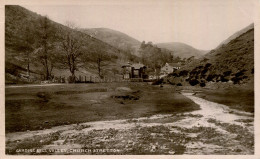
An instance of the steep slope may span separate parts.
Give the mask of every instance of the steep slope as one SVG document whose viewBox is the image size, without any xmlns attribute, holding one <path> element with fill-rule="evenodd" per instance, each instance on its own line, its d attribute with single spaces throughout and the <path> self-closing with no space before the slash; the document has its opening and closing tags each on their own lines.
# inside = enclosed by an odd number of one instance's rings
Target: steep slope
<svg viewBox="0 0 260 159">
<path fill-rule="evenodd" d="M 220 48 L 221 46 L 226 44 L 230 42 L 232 40 L 236 38 L 249 30 L 253 28 L 254 28 L 254 24 L 253 23 L 248 26 L 240 30 L 233 34 L 228 38 L 225 40 L 219 45 L 218 46 L 216 49 Z"/>
<path fill-rule="evenodd" d="M 211 51 L 201 58 L 188 63 L 175 74 L 174 80 L 180 81 L 182 78 L 182 81 L 186 81 L 193 85 L 201 84 L 201 86 L 209 82 L 227 82 L 235 84 L 242 84 L 249 88 L 253 89 L 254 73 L 254 28 L 251 29 L 232 40 L 228 43 L 215 50 L 211 50 Z"/>
<path fill-rule="evenodd" d="M 141 43 L 137 40 L 121 32 L 106 28 L 93 28 L 89 29 L 81 29 L 81 31 L 107 43 L 115 47 L 123 50 L 129 52 L 127 51 L 131 51 L 136 54 L 137 50 L 140 46 Z"/>
<path fill-rule="evenodd" d="M 173 51 L 175 56 L 178 56 L 182 58 L 188 58 L 192 56 L 196 57 L 194 58 L 198 58 L 200 57 L 206 53 L 207 53 L 207 51 L 201 50 L 196 49 L 189 45 L 183 43 L 177 42 L 170 42 L 168 43 L 160 43 L 156 44 L 157 46 L 161 48 L 165 48 L 171 51 Z"/>
<path fill-rule="evenodd" d="M 39 19 L 42 19 L 43 17 L 20 6 L 11 5 L 7 5 L 5 8 L 5 50 L 6 72 L 6 76 L 10 82 L 19 80 L 23 74 L 26 74 L 26 70 L 27 64 L 24 43 L 28 30 L 33 34 L 34 38 L 39 41 L 34 34 L 34 31 L 38 31 L 41 30 L 41 26 L 39 24 Z M 117 69 L 119 71 L 120 67 L 120 63 L 125 63 L 131 55 L 112 46 L 100 40 L 90 36 L 77 30 L 71 29 L 63 25 L 50 20 L 50 25 L 51 29 L 59 28 L 59 31 L 56 36 L 56 41 L 58 41 L 67 31 L 71 31 L 83 40 L 84 46 L 87 50 L 83 54 L 87 54 L 95 49 L 93 46 L 98 47 L 102 51 L 107 53 L 113 58 L 107 63 L 105 72 L 108 74 L 114 74 L 112 70 Z M 42 74 L 42 64 L 36 58 L 32 50 L 31 57 L 30 71 L 34 73 L 34 78 L 39 79 Z M 81 74 L 86 75 L 96 75 L 97 71 L 91 67 L 93 63 L 85 61 L 86 67 L 77 70 L 76 74 L 79 75 Z M 55 67 L 53 71 L 55 76 L 64 76 L 69 77 L 70 73 L 68 69 L 64 69 L 59 67 Z M 54 47 L 60 48 L 58 42 L 54 42 Z M 57 49 L 54 54 L 61 53 Z M 17 68 L 21 68 L 15 71 L 13 71 Z M 59 61 L 58 59 L 55 61 Z M 34 47 L 37 48 L 37 46 Z"/>
</svg>

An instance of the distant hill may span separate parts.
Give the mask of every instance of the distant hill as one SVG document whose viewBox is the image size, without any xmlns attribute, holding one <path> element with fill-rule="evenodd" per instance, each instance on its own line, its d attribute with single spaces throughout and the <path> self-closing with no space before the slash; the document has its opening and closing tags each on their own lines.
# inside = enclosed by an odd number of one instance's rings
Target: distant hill
<svg viewBox="0 0 260 159">
<path fill-rule="evenodd" d="M 212 50 L 204 56 L 199 59 L 196 59 L 188 63 L 179 70 L 178 73 L 180 76 L 173 79 L 176 80 L 181 79 L 196 85 L 202 83 L 202 85 L 209 82 L 220 82 L 224 83 L 227 82 L 231 82 L 234 84 L 244 84 L 247 88 L 254 89 L 254 27 L 237 36 L 237 33 L 234 34 L 233 37 L 237 37 L 228 42 L 228 43 L 214 50 Z"/>
<path fill-rule="evenodd" d="M 38 21 L 44 17 L 20 6 L 14 5 L 6 5 L 5 8 L 5 59 L 6 82 L 11 83 L 19 83 L 16 81 L 24 81 L 25 77 L 26 77 L 27 65 L 25 54 L 24 42 L 26 37 L 26 29 L 33 33 L 41 31 L 41 27 Z M 83 55 L 93 51 L 94 47 L 95 46 L 107 53 L 110 54 L 111 61 L 107 63 L 104 72 L 108 75 L 115 75 L 115 72 L 119 72 L 121 69 L 120 65 L 128 61 L 132 55 L 117 48 L 96 38 L 84 33 L 77 30 L 74 30 L 56 22 L 49 20 L 50 22 L 51 28 L 59 28 L 59 32 L 55 36 L 57 40 L 61 38 L 67 31 L 71 31 L 83 40 L 84 46 L 88 50 L 83 53 Z M 39 80 L 43 72 L 42 65 L 39 59 L 36 59 L 35 55 L 31 52 L 31 60 L 30 69 L 32 78 Z M 97 69 L 93 68 L 94 63 L 81 60 L 86 66 L 76 70 L 76 76 L 83 75 L 90 75 L 97 76 Z M 55 61 L 58 61 L 53 70 L 53 75 L 58 77 L 60 76 L 64 76 L 68 77 L 70 74 L 69 69 L 59 67 L 59 62 L 62 63 L 65 61 L 59 61 L 58 59 Z M 61 44 L 54 42 L 54 47 L 58 49 L 54 53 L 55 56 L 62 52 L 59 49 Z M 39 41 L 41 39 L 37 39 L 35 34 L 35 41 Z M 56 56 L 51 57 L 55 58 Z"/>
<path fill-rule="evenodd" d="M 199 50 L 194 48 L 191 46 L 183 43 L 177 42 L 170 42 L 168 43 L 160 43 L 156 44 L 157 46 L 161 48 L 165 48 L 169 50 L 174 52 L 174 56 L 178 56 L 182 58 L 188 58 L 192 56 L 196 57 L 194 58 L 198 58 L 200 57 L 206 53 L 209 52 L 204 50 Z"/>
<path fill-rule="evenodd" d="M 113 46 L 122 50 L 127 51 L 125 52 L 132 51 L 136 56 L 137 54 L 137 50 L 139 49 L 141 42 L 131 37 L 124 33 L 110 29 L 106 28 L 92 28 L 88 29 L 80 29 L 80 31 L 81 31 L 96 38 L 109 44 Z"/>
<path fill-rule="evenodd" d="M 236 38 L 249 30 L 253 28 L 254 28 L 254 24 L 253 23 L 248 26 L 240 30 L 233 34 L 228 38 L 218 45 L 216 49 L 220 48 L 221 46 L 226 44 L 230 42 L 232 40 Z"/>
</svg>

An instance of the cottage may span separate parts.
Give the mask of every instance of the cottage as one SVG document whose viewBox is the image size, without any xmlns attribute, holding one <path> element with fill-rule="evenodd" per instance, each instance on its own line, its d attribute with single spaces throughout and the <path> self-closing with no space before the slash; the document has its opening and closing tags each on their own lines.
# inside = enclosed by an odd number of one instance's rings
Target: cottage
<svg viewBox="0 0 260 159">
<path fill-rule="evenodd" d="M 162 77 L 174 72 L 176 70 L 180 69 L 181 68 L 181 64 L 179 63 L 166 63 L 165 66 L 162 67 L 160 73 L 160 77 Z"/>
<path fill-rule="evenodd" d="M 127 64 L 122 66 L 123 70 L 123 79 L 128 80 L 132 80 L 137 79 L 135 80 L 139 80 L 143 81 L 142 80 L 147 78 L 148 77 L 145 72 L 146 68 L 146 66 L 144 66 L 144 65 L 140 63 L 132 64 L 128 62 Z"/>
</svg>

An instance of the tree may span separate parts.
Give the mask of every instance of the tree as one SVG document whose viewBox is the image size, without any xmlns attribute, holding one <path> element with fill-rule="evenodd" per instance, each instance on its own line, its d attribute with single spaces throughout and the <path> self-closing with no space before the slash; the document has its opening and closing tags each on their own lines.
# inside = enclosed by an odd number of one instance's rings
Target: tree
<svg viewBox="0 0 260 159">
<path fill-rule="evenodd" d="M 155 70 L 159 69 L 164 66 L 167 61 L 168 63 L 172 61 L 173 57 L 170 51 L 169 51 L 165 49 L 158 48 L 158 47 L 153 45 L 152 42 L 148 42 L 146 45 L 144 41 L 143 41 L 139 49 L 139 52 L 141 56 L 142 63 L 147 66 Z"/>
<path fill-rule="evenodd" d="M 44 17 L 39 19 L 39 24 L 40 26 L 37 33 L 38 39 L 37 44 L 38 42 L 38 47 L 37 51 L 38 55 L 38 58 L 43 66 L 44 78 L 46 80 L 50 80 L 51 78 L 51 74 L 54 66 L 55 58 L 52 56 L 54 52 L 56 44 L 55 42 L 56 38 L 56 30 L 51 23 L 51 22 L 47 16 Z"/>
<path fill-rule="evenodd" d="M 21 26 L 19 34 L 19 38 L 17 38 L 17 42 L 16 46 L 19 51 L 21 51 L 22 55 L 22 59 L 26 65 L 27 70 L 28 80 L 30 77 L 30 66 L 32 53 L 34 52 L 36 48 L 35 43 L 35 38 L 34 33 L 35 31 L 34 26 L 30 25 L 32 24 L 24 21 Z"/>
<path fill-rule="evenodd" d="M 71 82 L 73 82 L 73 84 L 76 80 L 75 71 L 78 70 L 79 66 L 81 62 L 79 57 L 82 55 L 83 50 L 83 44 L 81 36 L 79 33 L 72 30 L 76 28 L 74 24 L 70 22 L 67 22 L 67 26 L 69 28 L 65 30 L 61 29 L 60 30 L 63 35 L 62 37 L 61 44 L 62 52 L 63 54 L 61 59 L 63 60 L 63 64 L 64 64 L 66 68 L 68 68 L 71 74 Z"/>
<path fill-rule="evenodd" d="M 90 53 L 85 56 L 85 61 L 93 62 L 96 65 L 94 66 L 97 70 L 98 74 L 101 79 L 103 79 L 103 67 L 108 65 L 108 62 L 112 59 L 110 54 L 106 51 L 106 46 L 101 46 L 102 44 L 93 43 L 90 47 L 91 47 L 90 52 Z"/>
</svg>

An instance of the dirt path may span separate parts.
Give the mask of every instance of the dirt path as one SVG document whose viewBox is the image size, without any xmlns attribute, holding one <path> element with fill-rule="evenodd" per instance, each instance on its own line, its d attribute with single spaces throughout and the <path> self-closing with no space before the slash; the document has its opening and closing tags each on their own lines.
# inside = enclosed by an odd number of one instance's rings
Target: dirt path
<svg viewBox="0 0 260 159">
<path fill-rule="evenodd" d="M 29 84 L 25 85 L 27 84 L 23 85 L 6 85 L 5 88 L 16 88 L 31 87 L 42 87 L 51 86 L 64 85 L 68 85 L 66 84 L 60 84 L 54 83 L 52 84 Z"/>
<path fill-rule="evenodd" d="M 52 151 L 42 152 L 42 154 L 77 154 L 83 152 L 68 151 L 69 150 L 87 149 L 89 151 L 83 153 L 100 154 L 231 154 L 253 154 L 254 150 L 253 119 L 253 114 L 229 109 L 227 106 L 208 101 L 194 96 L 193 93 L 187 93 L 183 92 L 182 94 L 189 98 L 200 106 L 201 110 L 175 115 L 170 114 L 164 115 L 155 115 L 150 117 L 146 117 L 127 120 L 98 121 L 94 122 L 89 122 L 77 125 L 76 124 L 56 127 L 44 130 L 23 132 L 10 133 L 6 135 L 7 150 L 10 154 L 15 153 L 16 149 L 26 148 L 31 149 L 40 147 L 45 150 L 60 149 L 67 150 L 63 152 L 54 152 Z M 92 152 L 96 149 L 107 149 L 112 151 Z M 17 152 L 24 154 L 26 152 Z"/>
</svg>

